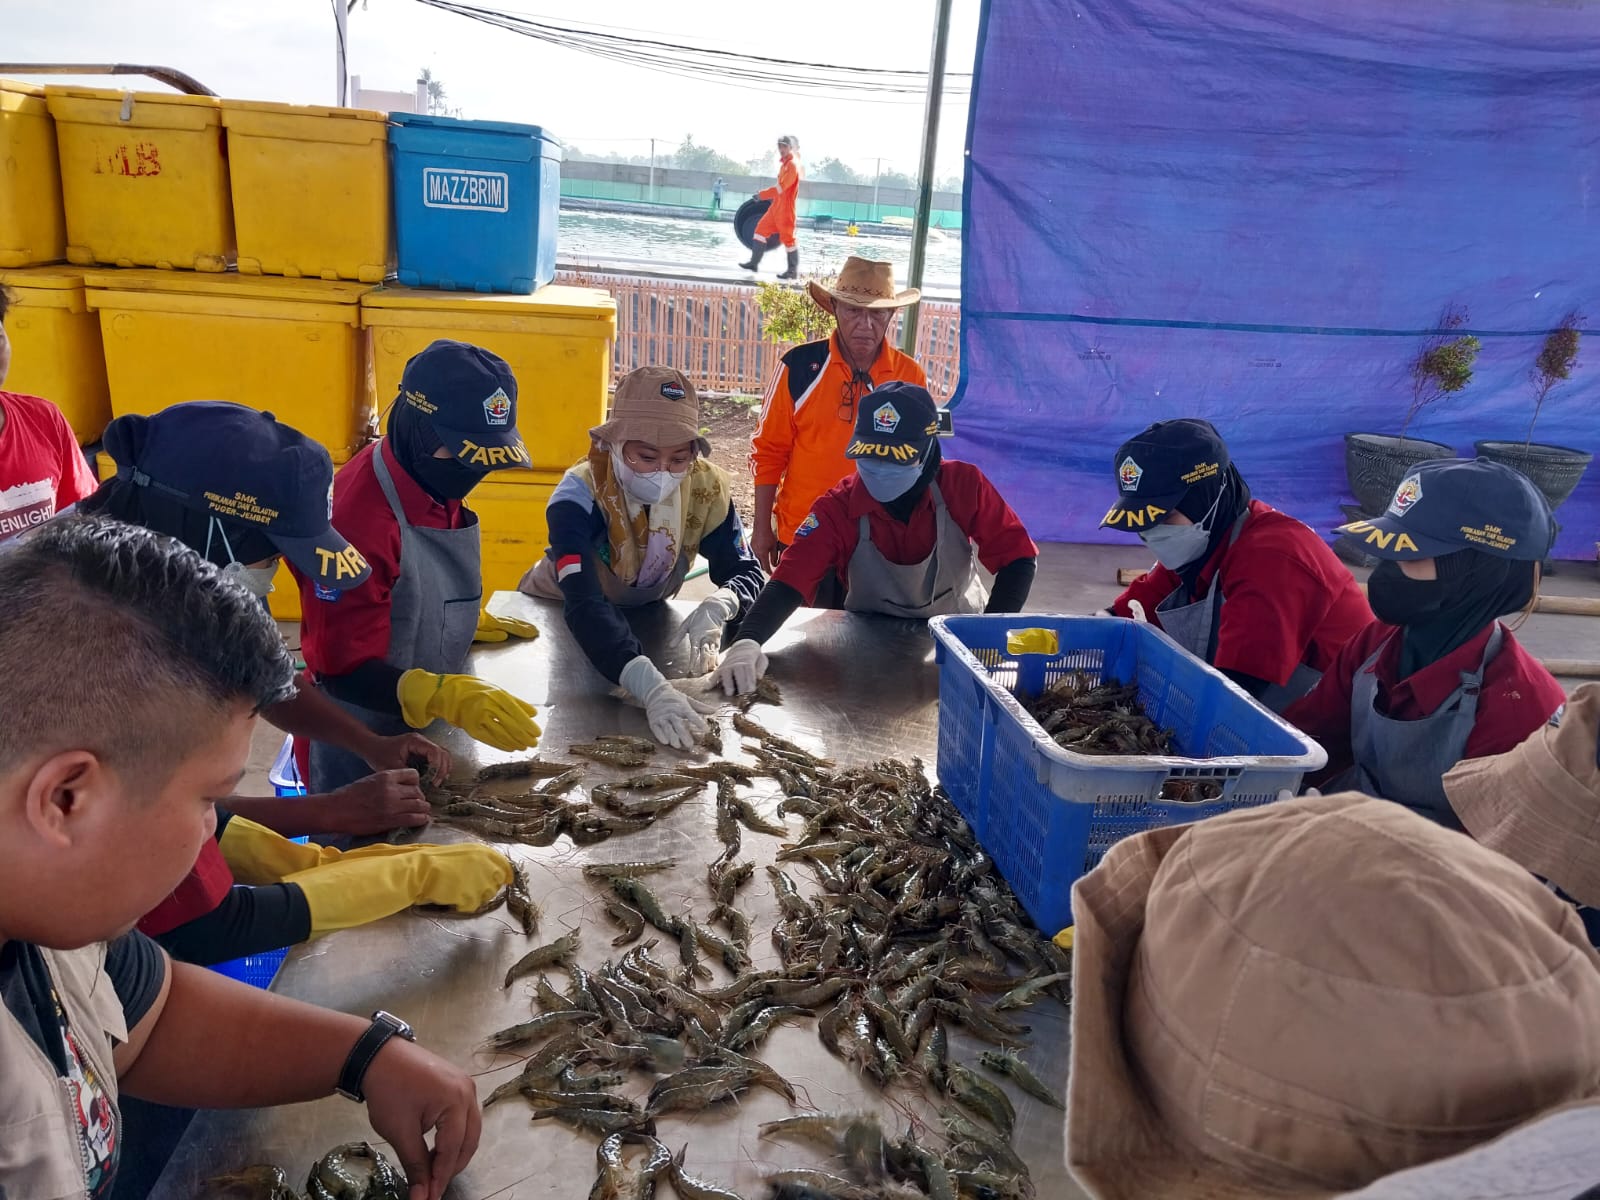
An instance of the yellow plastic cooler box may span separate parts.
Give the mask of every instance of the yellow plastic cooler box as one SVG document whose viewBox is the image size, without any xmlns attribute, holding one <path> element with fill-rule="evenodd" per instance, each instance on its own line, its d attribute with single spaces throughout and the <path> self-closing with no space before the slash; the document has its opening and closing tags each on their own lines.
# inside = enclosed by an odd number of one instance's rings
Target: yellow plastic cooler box
<svg viewBox="0 0 1600 1200">
<path fill-rule="evenodd" d="M 235 248 L 220 101 L 214 97 L 59 86 L 46 87 L 49 109 L 55 120 L 67 225 L 67 257 L 72 263 L 225 271 Z"/>
<path fill-rule="evenodd" d="M 490 295 L 393 287 L 370 291 L 362 299 L 363 324 L 371 331 L 378 402 L 386 407 L 397 394 L 405 362 L 437 338 L 476 343 L 505 358 L 518 380 L 518 421 L 534 470 L 501 472 L 495 479 L 522 485 L 554 484 L 561 473 L 587 455 L 590 429 L 605 420 L 616 315 L 615 300 L 599 289 L 553 285 L 529 295 Z"/>
<path fill-rule="evenodd" d="M 387 115 L 374 111 L 224 100 L 221 115 L 227 132 L 238 268 L 241 273 L 382 282 L 392 267 Z"/>
<path fill-rule="evenodd" d="M 271 413 L 324 446 L 337 464 L 346 461 L 360 447 L 372 427 L 373 397 L 358 304 L 366 285 L 255 276 L 182 274 L 157 271 L 87 271 L 88 305 L 99 312 L 114 415 L 155 412 L 175 403 L 197 399 L 228 400 Z"/>
<path fill-rule="evenodd" d="M 493 474 L 470 493 L 464 503 L 479 516 L 481 535 L 482 573 L 485 600 L 496 590 L 514 590 L 525 571 L 543 556 L 548 544 L 546 506 L 554 489 L 554 483 L 509 482 L 518 478 L 527 479 L 531 473 L 522 471 L 502 471 Z"/>
<path fill-rule="evenodd" d="M 17 268 L 60 261 L 65 255 L 65 227 L 55 129 L 43 88 L 0 78 L 0 268 Z"/>
<path fill-rule="evenodd" d="M 7 390 L 40 396 L 53 402 L 66 416 L 80 445 L 92 443 L 100 437 L 111 416 L 107 376 L 98 318 L 87 306 L 83 271 L 59 266 L 0 271 L 0 286 L 9 289 L 15 302 L 5 325 L 11 342 L 11 366 L 4 383 Z"/>
</svg>

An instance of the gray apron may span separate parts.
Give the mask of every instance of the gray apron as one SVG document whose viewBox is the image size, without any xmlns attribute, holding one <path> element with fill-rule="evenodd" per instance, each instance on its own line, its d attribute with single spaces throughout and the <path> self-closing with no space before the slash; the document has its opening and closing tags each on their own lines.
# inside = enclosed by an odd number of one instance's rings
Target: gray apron
<svg viewBox="0 0 1600 1200">
<path fill-rule="evenodd" d="M 401 537 L 399 572 L 390 596 L 390 641 L 385 663 L 405 669 L 417 668 L 440 674 L 459 673 L 464 666 L 477 628 L 482 595 L 480 530 L 475 513 L 462 509 L 471 523 L 457 530 L 414 527 L 407 520 L 379 445 L 372 459 L 376 476 L 399 525 Z M 356 755 L 327 743 L 312 741 L 309 758 L 309 790 L 319 795 L 373 774 L 370 765 Z M 379 735 L 390 736 L 411 730 L 401 717 L 345 702 L 330 695 L 330 699 Z"/>
<path fill-rule="evenodd" d="M 979 576 L 975 549 L 970 539 L 950 517 L 937 483 L 929 484 L 935 512 L 935 544 L 929 556 L 917 564 L 898 564 L 888 561 L 871 541 L 869 516 L 860 516 L 858 543 L 848 565 L 848 586 L 844 601 L 844 609 L 920 620 L 938 615 L 983 613 L 989 595 Z"/>
<path fill-rule="evenodd" d="M 620 608 L 639 607 L 676 596 L 688 575 L 692 559 L 681 552 L 672 570 L 658 585 L 647 588 L 626 584 L 595 554 L 591 559 L 601 590 L 610 602 Z M 559 601 L 564 598 L 559 586 L 554 563 L 546 554 L 526 572 L 518 584 L 518 590 L 527 595 Z"/>
<path fill-rule="evenodd" d="M 1214 663 L 1222 607 L 1225 603 L 1219 578 L 1201 600 L 1186 604 L 1177 603 L 1184 590 L 1181 585 L 1156 606 L 1161 629 L 1186 650 L 1209 665 Z M 1286 684 L 1272 684 L 1256 699 L 1277 714 L 1315 687 L 1323 674 L 1303 663 L 1298 664 Z M 1249 516 L 1248 510 L 1236 522 L 1229 540 L 1230 549 L 1237 540 Z"/>
<path fill-rule="evenodd" d="M 1475 721 L 1480 691 L 1487 666 L 1499 653 L 1503 640 L 1502 626 L 1496 622 L 1476 672 L 1461 672 L 1461 684 L 1432 715 L 1417 720 L 1398 720 L 1379 713 L 1376 707 L 1378 683 L 1374 667 L 1388 641 L 1381 644 L 1356 673 L 1352 690 L 1350 737 L 1355 765 L 1322 788 L 1325 792 L 1352 790 L 1392 800 L 1448 828 L 1462 830 L 1444 790 L 1441 777 L 1463 759 Z"/>
</svg>

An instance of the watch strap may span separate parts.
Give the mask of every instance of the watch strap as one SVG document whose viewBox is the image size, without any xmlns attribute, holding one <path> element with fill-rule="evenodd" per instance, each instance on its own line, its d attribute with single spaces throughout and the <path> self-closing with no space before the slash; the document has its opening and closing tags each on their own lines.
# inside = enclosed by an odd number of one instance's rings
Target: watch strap
<svg viewBox="0 0 1600 1200">
<path fill-rule="evenodd" d="M 392 1037 L 399 1036 L 407 1040 L 414 1040 L 414 1035 L 406 1023 L 383 1010 L 374 1014 L 371 1024 L 354 1045 L 343 1066 L 336 1087 L 337 1093 L 360 1104 L 365 1101 L 363 1086 L 366 1073 L 377 1054 Z"/>
</svg>

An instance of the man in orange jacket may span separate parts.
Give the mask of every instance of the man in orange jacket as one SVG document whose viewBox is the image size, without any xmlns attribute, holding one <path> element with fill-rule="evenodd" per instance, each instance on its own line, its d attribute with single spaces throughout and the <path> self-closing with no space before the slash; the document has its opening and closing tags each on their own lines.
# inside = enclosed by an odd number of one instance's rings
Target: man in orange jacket
<svg viewBox="0 0 1600 1200">
<path fill-rule="evenodd" d="M 780 279 L 796 279 L 798 275 L 799 255 L 795 237 L 796 205 L 802 174 L 798 153 L 798 138 L 793 135 L 783 135 L 777 143 L 780 158 L 777 185 L 759 192 L 757 199 L 769 199 L 771 204 L 757 225 L 754 233 L 755 243 L 750 261 L 740 264 L 745 269 L 757 272 L 764 252 L 782 242 L 787 252 L 787 270 L 776 277 Z"/>
<path fill-rule="evenodd" d="M 829 339 L 799 345 L 786 353 L 766 394 L 750 457 L 756 491 L 752 550 L 769 573 L 819 498 L 856 470 L 846 454 L 859 409 L 873 389 L 894 380 L 926 387 L 924 368 L 887 342 L 895 311 L 919 300 L 919 289 L 896 290 L 892 264 L 850 256 L 832 288 L 808 284 L 813 300 L 836 317 L 837 329 Z M 824 580 L 814 601 L 815 607 L 842 607 L 843 592 L 835 575 Z"/>
</svg>

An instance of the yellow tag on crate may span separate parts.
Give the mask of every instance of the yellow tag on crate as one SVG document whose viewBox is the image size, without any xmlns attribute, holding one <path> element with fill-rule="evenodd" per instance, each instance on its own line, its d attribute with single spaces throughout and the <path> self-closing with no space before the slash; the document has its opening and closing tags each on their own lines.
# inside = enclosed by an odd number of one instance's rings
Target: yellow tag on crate
<svg viewBox="0 0 1600 1200">
<path fill-rule="evenodd" d="M 1053 656 L 1060 655 L 1058 631 L 1042 628 L 1011 630 L 1007 634 L 1007 651 L 1009 655 L 1038 654 Z"/>
</svg>

